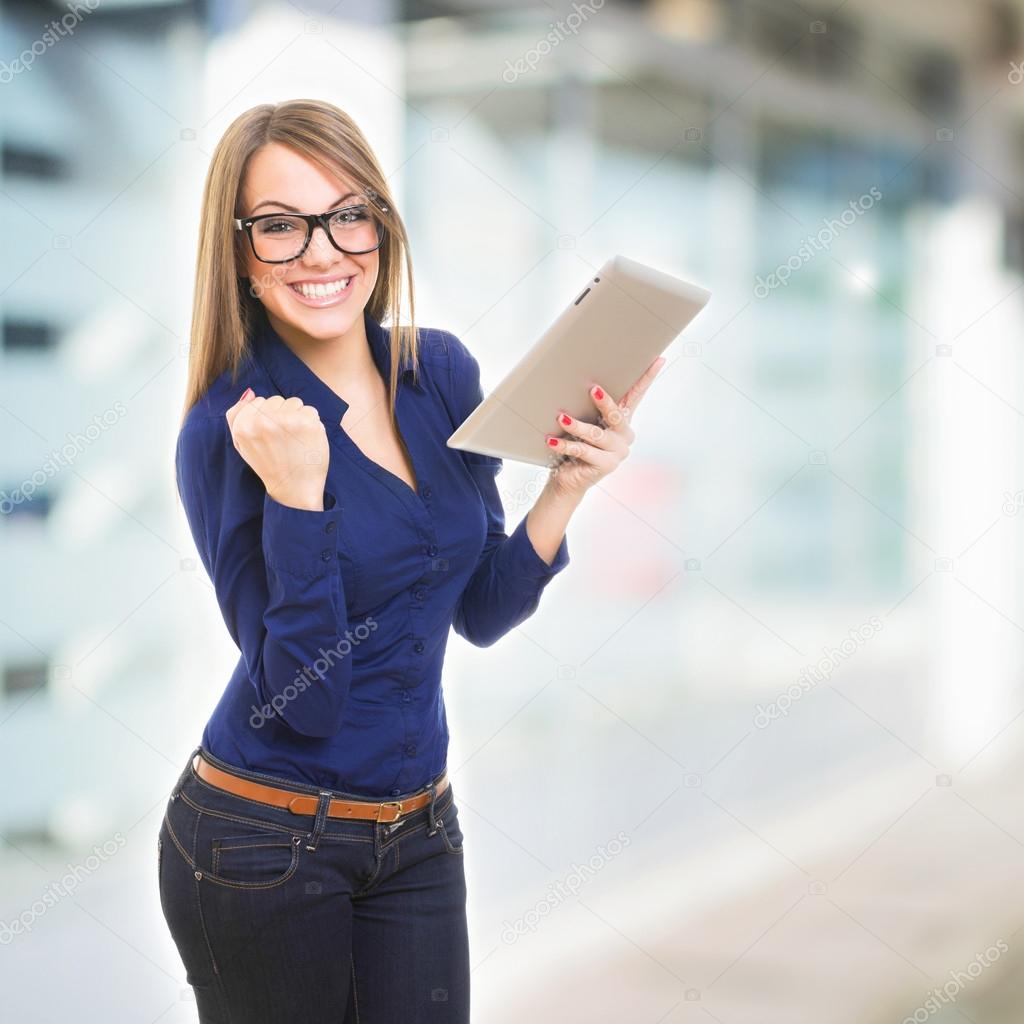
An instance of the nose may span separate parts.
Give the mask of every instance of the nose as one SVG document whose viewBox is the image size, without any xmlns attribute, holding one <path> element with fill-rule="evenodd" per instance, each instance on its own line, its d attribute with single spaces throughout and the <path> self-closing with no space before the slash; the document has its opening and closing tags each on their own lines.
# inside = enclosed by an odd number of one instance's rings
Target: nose
<svg viewBox="0 0 1024 1024">
<path fill-rule="evenodd" d="M 330 264 L 336 256 L 341 255 L 333 245 L 322 225 L 317 224 L 313 230 L 308 247 L 303 255 L 303 260 L 318 264 Z"/>
</svg>

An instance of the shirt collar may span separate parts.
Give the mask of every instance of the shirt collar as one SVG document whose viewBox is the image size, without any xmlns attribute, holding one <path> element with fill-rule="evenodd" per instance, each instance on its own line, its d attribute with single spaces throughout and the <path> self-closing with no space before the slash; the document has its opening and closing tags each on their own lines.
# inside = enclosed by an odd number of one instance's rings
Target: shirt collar
<svg viewBox="0 0 1024 1024">
<path fill-rule="evenodd" d="M 297 396 L 306 404 L 315 406 L 324 422 L 338 425 L 349 406 L 294 353 L 273 328 L 261 303 L 254 335 L 253 348 L 277 389 L 285 397 Z M 385 382 L 389 382 L 391 357 L 390 334 L 364 307 L 363 316 L 366 334 L 374 360 Z M 420 393 L 425 390 L 421 379 L 414 379 L 413 361 L 407 351 L 403 356 L 399 369 L 399 382 L 408 384 Z"/>
</svg>

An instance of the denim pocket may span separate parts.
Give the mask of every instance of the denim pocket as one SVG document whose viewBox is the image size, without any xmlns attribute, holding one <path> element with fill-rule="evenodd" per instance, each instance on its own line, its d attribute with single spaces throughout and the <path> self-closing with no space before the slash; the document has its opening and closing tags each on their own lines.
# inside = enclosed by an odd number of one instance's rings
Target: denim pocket
<svg viewBox="0 0 1024 1024">
<path fill-rule="evenodd" d="M 286 834 L 264 832 L 244 835 L 235 835 L 212 838 L 211 843 L 213 875 L 235 883 L 271 885 L 282 882 L 293 873 L 298 859 L 298 838 Z"/>
<path fill-rule="evenodd" d="M 197 881 L 205 880 L 234 889 L 266 890 L 281 885 L 296 873 L 300 858 L 301 835 L 258 819 L 218 812 L 195 803 L 183 792 L 165 818 L 168 835 Z"/>
</svg>

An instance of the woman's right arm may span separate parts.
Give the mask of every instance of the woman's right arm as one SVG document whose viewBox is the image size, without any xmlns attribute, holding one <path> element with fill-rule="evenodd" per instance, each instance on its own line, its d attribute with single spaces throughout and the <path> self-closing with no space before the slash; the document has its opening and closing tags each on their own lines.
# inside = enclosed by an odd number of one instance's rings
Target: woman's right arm
<svg viewBox="0 0 1024 1024">
<path fill-rule="evenodd" d="M 340 510 L 334 495 L 321 489 L 319 502 L 310 501 L 309 479 L 304 482 L 303 508 L 290 505 L 286 486 L 274 497 L 236 448 L 229 422 L 222 415 L 190 420 L 179 434 L 176 452 L 177 484 L 198 553 L 212 581 L 228 631 L 240 651 L 264 714 L 278 714 L 291 729 L 310 737 L 328 737 L 339 730 L 351 682 L 351 649 L 357 641 L 343 642 L 348 624 L 344 589 L 337 557 Z"/>
</svg>

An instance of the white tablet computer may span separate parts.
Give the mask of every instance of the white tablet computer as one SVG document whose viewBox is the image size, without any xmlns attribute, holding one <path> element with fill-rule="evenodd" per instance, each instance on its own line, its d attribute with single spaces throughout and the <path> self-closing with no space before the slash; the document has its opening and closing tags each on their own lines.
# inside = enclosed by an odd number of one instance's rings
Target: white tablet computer
<svg viewBox="0 0 1024 1024">
<path fill-rule="evenodd" d="M 707 290 L 618 254 L 607 261 L 581 289 L 573 301 L 505 377 L 448 438 L 447 447 L 544 466 L 552 465 L 551 451 L 543 435 L 568 436 L 555 419 L 560 408 L 581 421 L 596 423 L 599 415 L 588 390 L 598 382 L 618 401 L 633 383 L 695 317 L 711 297 Z"/>
</svg>

